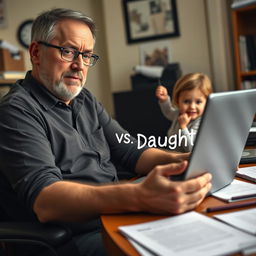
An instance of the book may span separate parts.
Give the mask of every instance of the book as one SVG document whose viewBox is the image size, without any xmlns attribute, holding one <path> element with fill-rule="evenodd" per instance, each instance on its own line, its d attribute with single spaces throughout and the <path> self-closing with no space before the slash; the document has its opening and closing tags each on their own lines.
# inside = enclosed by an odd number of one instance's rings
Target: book
<svg viewBox="0 0 256 256">
<path fill-rule="evenodd" d="M 154 255 L 167 256 L 180 256 L 195 255 L 200 256 L 227 255 L 241 251 L 246 248 L 251 247 L 256 245 L 256 241 L 255 236 L 234 228 L 217 220 L 198 213 L 193 211 L 179 215 L 170 217 L 159 220 L 140 224 L 121 226 L 117 229 L 128 239 L 131 239 Z"/>
<path fill-rule="evenodd" d="M 240 168 L 239 169 L 236 173 L 236 176 L 252 181 L 256 182 L 256 166 L 252 166 L 248 167 Z"/>
<path fill-rule="evenodd" d="M 256 68 L 256 57 L 255 59 L 256 53 L 256 49 L 254 41 L 254 36 L 256 35 L 246 35 L 245 37 L 246 41 L 247 55 L 248 55 L 249 63 L 249 70 L 255 70 Z"/>
<path fill-rule="evenodd" d="M 244 71 L 249 71 L 249 60 L 247 46 L 246 41 L 246 37 L 244 35 L 240 35 L 239 38 L 239 44 L 240 58 L 241 70 Z"/>
<path fill-rule="evenodd" d="M 23 79 L 25 78 L 26 72 L 20 71 L 0 71 L 0 78 L 3 79 Z"/>
</svg>

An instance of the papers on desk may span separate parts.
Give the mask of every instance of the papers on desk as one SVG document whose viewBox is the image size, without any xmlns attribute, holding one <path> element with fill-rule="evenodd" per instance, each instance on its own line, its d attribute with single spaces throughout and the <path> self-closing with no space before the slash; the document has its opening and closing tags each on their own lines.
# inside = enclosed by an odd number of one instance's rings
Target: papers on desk
<svg viewBox="0 0 256 256">
<path fill-rule="evenodd" d="M 252 198 L 256 198 L 256 184 L 252 184 L 250 183 L 237 180 L 233 180 L 233 182 L 229 185 L 217 191 L 212 194 L 213 196 L 218 198 L 227 202 L 232 202 L 249 199 Z"/>
<path fill-rule="evenodd" d="M 214 216 L 214 217 L 235 227 L 250 233 L 256 235 L 256 208 L 252 208 L 254 209 L 242 210 L 239 211 L 223 214 L 218 214 Z"/>
<path fill-rule="evenodd" d="M 155 256 L 155 254 L 154 254 L 149 251 L 133 240 L 128 238 L 128 240 L 137 251 L 137 253 L 138 251 L 140 255 L 145 256 Z"/>
<path fill-rule="evenodd" d="M 128 238 L 133 240 L 138 244 L 154 254 L 164 256 L 180 256 L 195 255 L 199 256 L 224 255 L 241 251 L 242 250 L 256 245 L 256 241 L 255 236 L 249 234 L 236 229 L 214 219 L 195 212 L 189 212 L 184 214 L 146 223 L 119 227 L 119 231 Z"/>
<path fill-rule="evenodd" d="M 256 166 L 252 166 L 248 167 L 240 168 L 239 169 L 236 173 L 236 176 L 252 181 L 256 182 Z"/>
</svg>

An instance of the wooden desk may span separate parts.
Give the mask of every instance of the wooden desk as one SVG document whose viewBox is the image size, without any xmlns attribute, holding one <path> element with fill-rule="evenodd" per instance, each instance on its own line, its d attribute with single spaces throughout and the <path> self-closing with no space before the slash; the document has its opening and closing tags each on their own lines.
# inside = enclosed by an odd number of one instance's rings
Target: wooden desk
<svg viewBox="0 0 256 256">
<path fill-rule="evenodd" d="M 139 256 L 138 252 L 137 252 L 124 236 L 121 235 L 118 231 L 118 226 L 125 225 L 136 224 L 156 220 L 160 219 L 171 216 L 164 216 L 149 214 L 137 213 L 135 214 L 127 214 L 105 215 L 101 216 L 101 219 L 103 227 L 103 237 L 106 248 L 109 255 L 122 256 Z M 212 206 L 216 206 L 228 204 L 233 204 L 231 203 L 227 203 L 220 200 L 211 196 L 205 199 L 195 210 L 201 214 L 207 208 Z M 210 213 L 203 213 L 210 217 L 217 213 L 219 214 L 224 213 L 237 211 L 243 209 L 255 208 L 255 206 L 249 206 L 251 207 L 246 207 L 235 209 Z M 256 201 L 256 199 L 250 199 L 249 201 Z M 240 255 L 239 253 L 234 255 Z"/>
</svg>

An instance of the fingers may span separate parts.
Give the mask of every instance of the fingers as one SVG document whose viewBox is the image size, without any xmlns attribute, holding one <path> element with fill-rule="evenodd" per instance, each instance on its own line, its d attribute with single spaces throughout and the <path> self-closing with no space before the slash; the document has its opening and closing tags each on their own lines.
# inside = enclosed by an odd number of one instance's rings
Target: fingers
<svg viewBox="0 0 256 256">
<path fill-rule="evenodd" d="M 181 191 L 185 192 L 183 193 L 185 194 L 180 194 L 180 198 L 182 198 L 182 204 L 178 205 L 176 211 L 176 213 L 181 213 L 190 210 L 194 209 L 196 207 L 200 204 L 211 189 L 212 186 L 210 182 L 212 178 L 211 174 L 207 173 L 195 179 L 187 180 L 189 181 L 182 182 L 181 187 Z"/>
<path fill-rule="evenodd" d="M 187 162 L 185 161 L 181 163 L 160 166 L 156 167 L 152 172 L 153 175 L 149 177 L 145 181 L 144 187 L 147 191 L 146 195 L 151 195 L 147 198 L 143 197 L 144 198 L 144 202 L 147 206 L 143 209 L 156 213 L 179 214 L 193 209 L 199 205 L 205 197 L 211 188 L 211 175 L 207 173 L 197 178 L 185 181 L 179 182 L 174 182 L 170 180 L 162 177 L 165 176 L 169 176 L 171 173 L 183 171 L 187 167 Z"/>
<path fill-rule="evenodd" d="M 207 173 L 197 178 L 188 180 L 188 181 L 182 183 L 182 185 L 181 185 L 186 193 L 192 193 L 197 191 L 204 187 L 211 181 L 212 177 L 213 176 L 209 173 Z"/>
<path fill-rule="evenodd" d="M 209 183 L 199 191 L 191 194 L 189 194 L 189 199 L 187 205 L 187 210 L 191 210 L 195 208 L 203 201 L 205 197 L 211 189 L 212 187 L 211 183 Z"/>
<path fill-rule="evenodd" d="M 178 118 L 179 121 L 188 122 L 192 119 L 191 118 L 190 115 L 189 117 L 187 113 L 182 113 L 184 114 L 180 114 Z"/>
<path fill-rule="evenodd" d="M 188 162 L 186 161 L 181 161 L 183 162 L 173 163 L 169 164 L 160 166 L 160 170 L 159 171 L 162 176 L 164 176 L 168 177 L 172 175 L 175 175 L 183 173 L 186 168 L 188 164 Z"/>
<path fill-rule="evenodd" d="M 171 154 L 172 160 L 174 162 L 180 162 L 185 160 L 189 160 L 191 153 L 192 152 L 183 153 L 179 153 L 181 152 L 175 153 L 171 152 L 172 156 Z"/>
<path fill-rule="evenodd" d="M 180 156 L 182 160 L 189 160 L 190 156 L 191 156 L 191 152 L 186 152 L 188 153 L 182 153 L 182 155 Z"/>
<path fill-rule="evenodd" d="M 161 100 L 166 100 L 167 96 L 168 92 L 167 94 L 167 89 L 163 86 L 159 85 L 156 90 L 156 97 L 160 99 Z"/>
<path fill-rule="evenodd" d="M 191 121 L 191 117 L 190 117 L 185 113 L 181 114 L 178 118 L 178 121 L 180 125 L 181 128 L 185 128 L 189 123 Z"/>
</svg>

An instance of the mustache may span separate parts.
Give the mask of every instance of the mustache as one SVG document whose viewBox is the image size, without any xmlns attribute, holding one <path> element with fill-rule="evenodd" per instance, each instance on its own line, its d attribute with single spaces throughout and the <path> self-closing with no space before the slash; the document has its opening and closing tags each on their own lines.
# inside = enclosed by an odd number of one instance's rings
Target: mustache
<svg viewBox="0 0 256 256">
<path fill-rule="evenodd" d="M 82 80 L 84 79 L 83 74 L 80 72 L 76 72 L 68 71 L 64 73 L 63 72 L 63 77 L 69 76 L 73 76 L 77 77 Z"/>
</svg>

